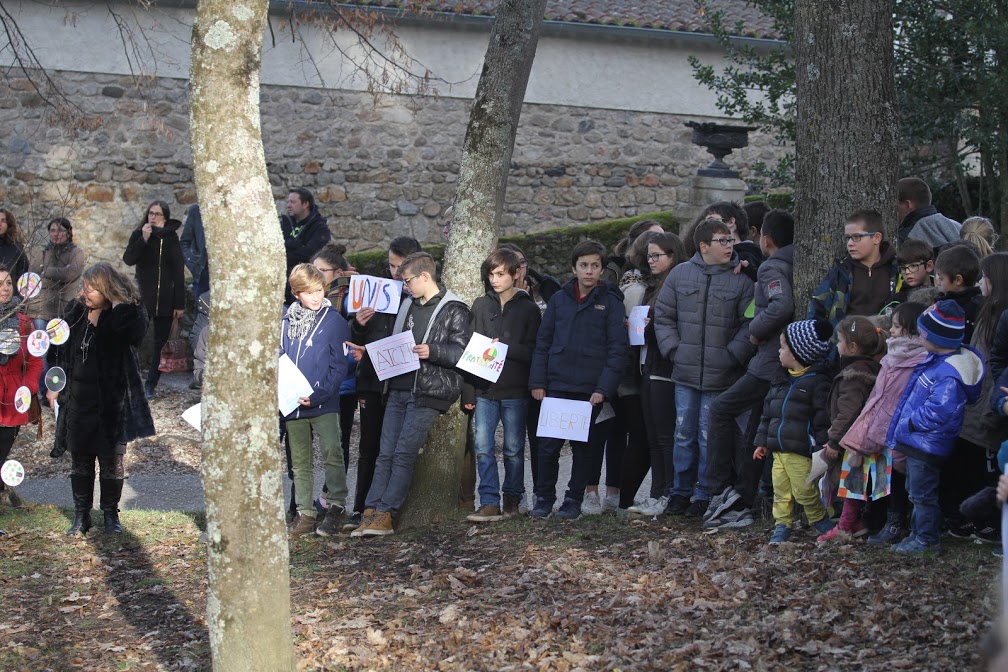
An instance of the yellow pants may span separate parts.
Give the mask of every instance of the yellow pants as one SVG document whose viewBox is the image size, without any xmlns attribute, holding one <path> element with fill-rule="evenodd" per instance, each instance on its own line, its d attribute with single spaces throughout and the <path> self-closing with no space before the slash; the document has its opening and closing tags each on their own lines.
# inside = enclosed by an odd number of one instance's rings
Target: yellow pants
<svg viewBox="0 0 1008 672">
<path fill-rule="evenodd" d="M 804 509 L 810 524 L 817 523 L 826 517 L 826 511 L 821 500 L 817 484 L 806 485 L 805 482 L 811 470 L 811 458 L 791 453 L 775 452 L 773 456 L 772 477 L 774 492 L 774 499 L 772 512 L 776 524 L 783 524 L 791 528 L 794 517 L 794 502 L 797 501 Z"/>
</svg>

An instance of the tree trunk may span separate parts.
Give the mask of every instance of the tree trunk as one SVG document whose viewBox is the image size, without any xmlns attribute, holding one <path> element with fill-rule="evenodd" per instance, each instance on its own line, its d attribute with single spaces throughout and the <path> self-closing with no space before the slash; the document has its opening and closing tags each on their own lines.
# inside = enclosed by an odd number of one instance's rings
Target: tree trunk
<svg viewBox="0 0 1008 672">
<path fill-rule="evenodd" d="M 898 178 L 898 133 L 893 60 L 893 0 L 799 0 L 795 3 L 796 141 L 795 219 L 796 223 L 794 278 L 796 315 L 803 315 L 811 294 L 834 260 L 846 254 L 842 236 L 845 218 L 857 209 L 876 208 L 888 224 L 887 239 L 893 242 L 897 224 L 895 183 Z"/>
<path fill-rule="evenodd" d="M 445 284 L 469 304 L 484 292 L 479 270 L 482 262 L 496 246 L 507 181 L 521 110 L 545 12 L 545 0 L 502 0 L 498 6 L 465 138 L 453 214 L 454 218 L 445 255 L 443 278 Z M 410 494 L 396 524 L 401 528 L 423 525 L 437 519 L 455 507 L 458 497 L 459 468 L 464 451 L 466 418 L 456 406 L 435 423 L 417 463 Z"/>
<path fill-rule="evenodd" d="M 260 130 L 259 81 L 267 3 L 263 0 L 200 0 L 193 29 L 190 104 L 191 139 L 196 187 L 203 216 L 213 282 L 212 317 L 203 400 L 203 450 L 202 471 L 206 503 L 209 571 L 208 624 L 214 670 L 294 670 L 290 615 L 288 547 L 284 525 L 278 443 L 276 373 L 283 286 L 284 248 L 267 173 Z"/>
</svg>

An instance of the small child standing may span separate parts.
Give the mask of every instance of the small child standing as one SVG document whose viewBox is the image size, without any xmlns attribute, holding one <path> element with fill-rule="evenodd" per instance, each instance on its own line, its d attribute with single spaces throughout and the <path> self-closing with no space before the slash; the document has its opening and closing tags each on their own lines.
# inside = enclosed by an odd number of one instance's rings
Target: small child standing
<svg viewBox="0 0 1008 672">
<path fill-rule="evenodd" d="M 866 317 L 847 316 L 837 326 L 837 351 L 840 357 L 839 368 L 831 387 L 829 405 L 831 423 L 828 433 L 829 438 L 824 447 L 824 457 L 827 461 L 836 462 L 842 449 L 840 442 L 862 411 L 873 389 L 880 367 L 878 359 L 885 351 L 885 334 Z M 861 520 L 862 501 L 853 499 L 845 499 L 840 520 L 837 526 L 817 539 L 820 544 L 838 538 L 860 537 L 867 533 L 867 528 Z"/>
<path fill-rule="evenodd" d="M 943 300 L 923 313 L 916 323 L 930 354 L 915 370 L 901 398 L 886 438 L 887 446 L 904 454 L 907 459 L 907 488 L 913 509 L 910 535 L 902 542 L 893 546 L 891 550 L 900 553 L 940 552 L 941 511 L 938 499 L 941 465 L 951 454 L 962 425 L 966 405 L 976 402 L 980 395 L 985 366 L 981 357 L 970 346 L 962 346 L 966 317 L 965 312 L 954 300 Z"/>
<path fill-rule="evenodd" d="M 826 534 L 833 526 L 820 499 L 818 488 L 815 484 L 806 484 L 812 466 L 811 453 L 813 448 L 827 441 L 829 425 L 828 398 L 831 382 L 827 358 L 833 329 L 827 320 L 804 320 L 789 324 L 780 337 L 779 361 L 789 372 L 788 380 L 773 386 L 765 400 L 762 419 L 755 440 L 754 459 L 763 459 L 770 450 L 774 455 L 772 471 L 774 492 L 773 512 L 775 527 L 769 543 L 780 544 L 790 539 L 794 517 L 794 501 L 798 502 L 818 534 Z"/>
</svg>

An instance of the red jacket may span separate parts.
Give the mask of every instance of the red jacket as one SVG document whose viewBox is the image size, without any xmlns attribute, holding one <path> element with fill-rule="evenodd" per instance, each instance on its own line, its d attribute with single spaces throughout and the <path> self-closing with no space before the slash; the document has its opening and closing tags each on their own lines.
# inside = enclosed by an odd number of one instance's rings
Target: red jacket
<svg viewBox="0 0 1008 672">
<path fill-rule="evenodd" d="M 43 367 L 43 360 L 28 354 L 26 347 L 26 338 L 34 329 L 32 322 L 26 315 L 18 314 L 22 339 L 18 352 L 11 356 L 5 364 L 0 367 L 0 426 L 10 427 L 28 424 L 28 413 L 20 413 L 16 410 L 14 402 L 16 390 L 23 385 L 29 389 L 33 396 L 37 394 Z"/>
</svg>

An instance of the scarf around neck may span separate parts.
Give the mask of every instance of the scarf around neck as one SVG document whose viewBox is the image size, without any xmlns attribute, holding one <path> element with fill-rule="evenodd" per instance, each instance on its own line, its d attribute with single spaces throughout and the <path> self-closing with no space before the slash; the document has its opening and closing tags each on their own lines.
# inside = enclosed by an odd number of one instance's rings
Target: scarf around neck
<svg viewBox="0 0 1008 672">
<path fill-rule="evenodd" d="M 290 306 L 287 313 L 288 323 L 288 336 L 291 340 L 295 340 L 305 337 L 315 324 L 319 311 L 314 311 L 306 308 L 300 302 L 295 300 Z"/>
</svg>

